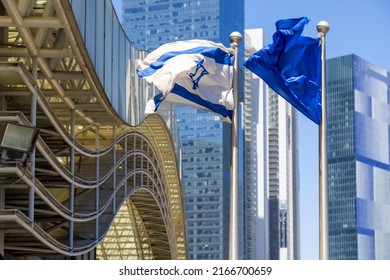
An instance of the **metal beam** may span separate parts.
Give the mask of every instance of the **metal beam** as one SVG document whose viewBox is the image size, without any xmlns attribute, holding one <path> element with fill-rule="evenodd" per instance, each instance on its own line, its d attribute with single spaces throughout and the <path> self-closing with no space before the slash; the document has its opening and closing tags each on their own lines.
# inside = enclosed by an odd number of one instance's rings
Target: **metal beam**
<svg viewBox="0 0 390 280">
<path fill-rule="evenodd" d="M 84 80 L 86 79 L 82 71 L 57 71 L 52 73 L 51 79 L 62 80 Z M 46 78 L 44 74 L 40 72 L 38 74 L 38 79 L 42 79 Z"/>
<path fill-rule="evenodd" d="M 46 40 L 47 42 L 47 39 L 51 32 L 51 28 L 38 28 L 36 33 L 35 34 L 34 41 L 38 48 L 42 48 L 43 45 Z M 49 1 L 45 6 L 44 12 L 43 13 L 42 18 L 53 16 L 55 11 L 51 1 Z"/>
<path fill-rule="evenodd" d="M 57 17 L 25 17 L 23 20 L 23 26 L 31 28 L 63 28 L 63 26 L 60 21 Z M 13 27 L 17 26 L 15 24 L 9 16 L 0 16 L 0 27 Z"/>
<path fill-rule="evenodd" d="M 0 88 L 0 96 L 30 96 L 32 92 L 24 88 Z M 94 97 L 94 93 L 92 91 L 88 90 L 65 90 L 64 92 L 64 96 L 71 98 L 89 98 Z M 45 97 L 58 97 L 58 93 L 54 90 L 48 89 L 46 90 L 41 90 Z"/>
<path fill-rule="evenodd" d="M 54 49 L 50 48 L 52 49 L 39 49 L 38 51 L 38 55 L 42 57 L 49 58 L 61 58 L 74 57 L 72 49 L 68 48 Z M 15 46 L 16 47 L 0 47 L 0 57 L 29 57 L 30 55 L 28 49 L 23 47 L 19 47 Z"/>
</svg>

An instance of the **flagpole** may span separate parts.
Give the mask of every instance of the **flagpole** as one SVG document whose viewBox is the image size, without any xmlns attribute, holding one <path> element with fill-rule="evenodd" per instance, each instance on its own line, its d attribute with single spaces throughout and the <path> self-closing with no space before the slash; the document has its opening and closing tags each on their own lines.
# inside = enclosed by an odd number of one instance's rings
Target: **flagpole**
<svg viewBox="0 0 390 280">
<path fill-rule="evenodd" d="M 238 260 L 238 188 L 238 46 L 242 39 L 242 35 L 238 32 L 232 32 L 229 37 L 231 44 L 231 46 L 234 51 L 233 80 L 233 90 L 234 106 L 231 127 L 231 144 L 230 189 L 230 213 L 229 236 L 229 260 Z"/>
<path fill-rule="evenodd" d="M 319 256 L 320 260 L 329 260 L 329 239 L 328 216 L 328 191 L 327 168 L 327 149 L 326 144 L 327 132 L 326 103 L 326 55 L 325 51 L 326 49 L 325 38 L 326 34 L 329 30 L 329 24 L 325 21 L 321 21 L 317 24 L 318 38 L 321 40 L 322 50 L 321 58 L 322 62 L 322 80 L 321 84 L 322 98 L 322 113 L 319 131 L 320 150 L 319 161 L 320 168 L 319 169 Z"/>
</svg>

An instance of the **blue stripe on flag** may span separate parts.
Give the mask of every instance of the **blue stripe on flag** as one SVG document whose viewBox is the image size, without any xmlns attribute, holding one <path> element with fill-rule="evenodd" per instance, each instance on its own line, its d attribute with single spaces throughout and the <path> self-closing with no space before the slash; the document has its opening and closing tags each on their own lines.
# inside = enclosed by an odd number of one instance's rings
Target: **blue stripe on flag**
<svg viewBox="0 0 390 280">
<path fill-rule="evenodd" d="M 160 94 L 155 95 L 153 99 L 155 104 L 155 107 L 154 112 L 156 112 L 158 108 L 163 101 L 164 100 L 163 95 L 163 93 L 158 93 Z"/>
<path fill-rule="evenodd" d="M 228 110 L 225 106 L 218 104 L 212 103 L 208 101 L 203 99 L 199 96 L 193 93 L 192 93 L 183 87 L 177 84 L 176 83 L 171 91 L 171 95 L 173 93 L 178 95 L 185 99 L 186 99 L 192 102 L 210 110 L 222 116 L 223 117 L 232 119 L 233 112 L 232 110 Z"/>
<path fill-rule="evenodd" d="M 152 75 L 154 73 L 163 66 L 166 61 L 170 59 L 179 55 L 186 54 L 200 54 L 207 57 L 214 59 L 216 63 L 227 65 L 233 65 L 233 55 L 222 50 L 223 49 L 212 47 L 198 47 L 190 49 L 179 51 L 174 51 L 165 53 L 156 60 L 155 62 L 151 63 L 149 67 L 143 70 L 137 70 L 138 76 L 142 78 L 148 76 Z"/>
</svg>

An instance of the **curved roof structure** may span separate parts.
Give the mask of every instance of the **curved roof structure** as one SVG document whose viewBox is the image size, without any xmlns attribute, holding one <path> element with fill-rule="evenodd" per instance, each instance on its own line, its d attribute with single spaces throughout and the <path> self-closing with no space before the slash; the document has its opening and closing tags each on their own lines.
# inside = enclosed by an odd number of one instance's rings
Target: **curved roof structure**
<svg viewBox="0 0 390 280">
<path fill-rule="evenodd" d="M 152 115 L 143 120 L 143 106 L 154 91 L 134 76 L 135 60 L 143 57 L 143 52 L 134 49 L 124 34 L 110 1 L 26 0 L 1 0 L 0 13 L 0 122 L 11 122 L 40 128 L 35 152 L 31 155 L 27 168 L 2 157 L 0 165 L 0 249 L 6 258 L 31 258 L 54 259 L 60 258 L 105 259 L 186 259 L 187 253 L 181 187 L 172 139 L 165 122 L 159 115 Z"/>
</svg>

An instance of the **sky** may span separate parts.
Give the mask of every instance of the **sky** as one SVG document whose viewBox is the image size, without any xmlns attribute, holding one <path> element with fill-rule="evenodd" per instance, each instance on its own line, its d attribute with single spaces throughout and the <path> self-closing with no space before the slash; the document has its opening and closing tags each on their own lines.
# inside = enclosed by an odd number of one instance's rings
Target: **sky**
<svg viewBox="0 0 390 280">
<path fill-rule="evenodd" d="M 326 50 L 327 58 L 331 58 L 351 54 L 355 54 L 368 61 L 380 67 L 390 71 L 390 0 L 330 0 L 324 1 L 302 0 L 282 0 L 278 1 L 246 0 L 245 5 L 245 12 L 246 28 L 263 28 L 266 34 L 266 44 L 272 43 L 272 36 L 275 31 L 275 22 L 280 19 L 294 18 L 305 16 L 311 20 L 302 34 L 316 38 L 317 34 L 316 26 L 318 22 L 324 20 L 329 23 L 330 29 L 326 36 Z M 299 113 L 299 135 L 300 187 L 301 239 L 301 259 L 318 259 L 318 155 L 318 126 Z"/>
<path fill-rule="evenodd" d="M 245 0 L 245 28 L 263 28 L 266 35 L 266 44 L 272 43 L 272 36 L 275 31 L 275 22 L 280 19 L 295 18 L 305 16 L 311 20 L 302 34 L 316 38 L 317 34 L 316 26 L 318 22 L 324 20 L 329 23 L 330 29 L 326 36 L 326 50 L 327 58 L 331 58 L 351 54 L 355 54 L 368 61 L 390 72 L 390 1 L 386 0 L 328 0 L 324 1 L 306 0 Z M 318 259 L 318 151 L 318 126 L 299 113 L 299 168 L 300 172 L 301 254 L 301 259 Z M 119 7 L 120 0 L 113 0 L 114 6 Z"/>
</svg>

